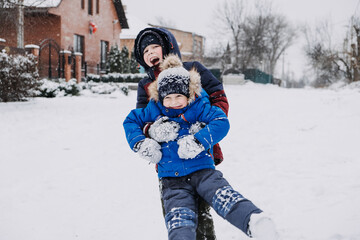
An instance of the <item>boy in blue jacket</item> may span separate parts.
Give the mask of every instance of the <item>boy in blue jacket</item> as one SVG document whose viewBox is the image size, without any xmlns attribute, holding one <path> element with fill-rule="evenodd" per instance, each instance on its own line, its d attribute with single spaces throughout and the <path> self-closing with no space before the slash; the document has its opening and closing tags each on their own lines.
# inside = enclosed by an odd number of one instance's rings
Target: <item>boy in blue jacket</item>
<svg viewBox="0 0 360 240">
<path fill-rule="evenodd" d="M 267 217 L 254 204 L 232 188 L 223 176 L 221 172 L 216 170 L 212 156 L 212 150 L 214 145 L 226 136 L 230 127 L 229 122 L 225 114 L 219 107 L 211 106 L 208 95 L 202 90 L 200 76 L 195 70 L 188 71 L 183 67 L 180 59 L 176 56 L 170 54 L 161 65 L 162 70 L 156 81 L 149 85 L 149 91 L 151 99 L 145 108 L 132 110 L 125 120 L 124 125 L 127 140 L 131 148 L 143 158 L 158 165 L 158 175 L 161 185 L 161 196 L 164 202 L 165 214 L 165 221 L 168 231 L 168 238 L 172 240 L 183 239 L 196 240 L 197 211 L 197 196 L 202 197 L 218 214 L 248 235 L 259 240 L 274 240 L 278 238 L 273 222 Z M 154 133 L 157 140 L 145 137 L 142 129 L 147 122 L 154 122 L 160 118 L 165 118 L 169 120 L 168 128 L 161 128 L 161 131 Z"/>
<path fill-rule="evenodd" d="M 161 71 L 159 66 L 165 56 L 169 54 L 176 54 L 181 60 L 181 53 L 174 35 L 166 29 L 154 27 L 150 27 L 142 30 L 137 35 L 134 46 L 134 51 L 136 59 L 140 65 L 144 68 L 148 76 L 139 81 L 138 86 L 137 99 L 136 108 L 142 108 L 146 107 L 149 101 L 149 86 L 157 77 Z M 227 114 L 229 106 L 228 101 L 221 82 L 205 67 L 200 63 L 196 61 L 191 61 L 187 62 L 183 62 L 183 67 L 188 70 L 196 68 L 201 77 L 201 83 L 202 87 L 209 96 L 211 105 L 218 106 Z M 210 213 L 210 207 L 205 201 L 200 198 L 198 202 L 198 206 L 199 214 L 197 230 L 197 240 L 216 240 L 214 226 L 212 217 Z M 171 125 L 164 117 L 153 123 L 147 123 L 143 128 L 145 135 L 154 138 L 153 133 L 161 131 L 164 126 Z M 223 155 L 219 143 L 213 146 L 213 158 L 216 166 L 223 161 Z"/>
</svg>

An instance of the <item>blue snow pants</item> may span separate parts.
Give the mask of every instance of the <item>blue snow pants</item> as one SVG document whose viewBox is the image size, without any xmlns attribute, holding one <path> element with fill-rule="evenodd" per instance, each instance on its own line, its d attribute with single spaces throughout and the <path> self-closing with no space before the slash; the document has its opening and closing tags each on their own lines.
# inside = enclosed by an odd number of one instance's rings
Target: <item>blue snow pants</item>
<svg viewBox="0 0 360 240">
<path fill-rule="evenodd" d="M 165 177 L 160 180 L 161 194 L 164 202 L 165 214 L 165 221 L 168 232 L 168 240 L 196 240 L 197 213 L 197 199 L 199 195 L 222 217 L 241 230 L 246 234 L 251 214 L 263 212 L 258 208 L 254 204 L 232 188 L 220 171 L 212 169 L 204 169 L 182 177 Z"/>
</svg>

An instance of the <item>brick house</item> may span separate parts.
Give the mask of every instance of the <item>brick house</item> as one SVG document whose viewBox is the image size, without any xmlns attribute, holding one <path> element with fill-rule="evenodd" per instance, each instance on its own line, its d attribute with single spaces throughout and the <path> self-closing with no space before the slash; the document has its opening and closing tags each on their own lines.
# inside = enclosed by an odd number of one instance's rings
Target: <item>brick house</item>
<svg viewBox="0 0 360 240">
<path fill-rule="evenodd" d="M 205 38 L 202 36 L 195 33 L 167 27 L 162 27 L 168 30 L 174 35 L 178 43 L 182 57 L 183 62 L 184 61 L 196 61 L 203 62 L 204 50 L 204 44 Z M 152 25 L 150 26 L 157 27 L 161 27 L 161 26 L 156 25 Z"/>
<path fill-rule="evenodd" d="M 81 55 L 81 68 L 88 73 L 99 73 L 105 69 L 105 63 L 107 55 L 111 46 L 120 43 L 119 35 L 122 28 L 128 28 L 128 24 L 125 15 L 121 0 L 24 0 L 24 45 L 33 44 L 40 46 L 39 61 L 39 65 L 40 75 L 44 77 L 63 77 L 61 72 L 65 54 L 67 58 L 65 62 L 74 63 L 70 57 L 76 55 Z M 0 37 L 6 40 L 6 45 L 13 47 L 17 47 L 17 36 L 16 25 L 12 23 L 6 23 L 0 29 Z"/>
<path fill-rule="evenodd" d="M 181 53 L 183 61 L 198 61 L 202 62 L 204 53 L 204 44 L 205 38 L 202 36 L 195 33 L 172 28 L 149 24 L 145 24 L 135 17 L 129 14 L 126 14 L 128 18 L 129 24 L 129 29 L 124 29 L 120 35 L 120 48 L 126 46 L 130 52 L 133 50 L 134 42 L 138 32 L 147 27 L 159 27 L 164 28 L 170 31 L 175 37 L 178 43 Z"/>
</svg>

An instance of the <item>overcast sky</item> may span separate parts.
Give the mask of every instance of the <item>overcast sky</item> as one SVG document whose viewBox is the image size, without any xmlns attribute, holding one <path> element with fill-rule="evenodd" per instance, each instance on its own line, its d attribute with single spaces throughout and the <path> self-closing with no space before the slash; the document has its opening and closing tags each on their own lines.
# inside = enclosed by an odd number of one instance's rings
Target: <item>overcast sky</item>
<svg viewBox="0 0 360 240">
<path fill-rule="evenodd" d="M 186 31 L 190 31 L 205 36 L 208 44 L 214 35 L 214 31 L 211 27 L 214 20 L 214 10 L 224 2 L 224 0 L 183 0 L 179 1 L 165 0 L 122 0 L 123 4 L 127 6 L 127 12 L 133 15 L 147 23 L 157 24 L 157 17 L 161 17 L 174 23 L 177 28 Z M 310 25 L 322 20 L 330 19 L 333 26 L 336 31 L 344 31 L 349 22 L 350 17 L 355 14 L 359 16 L 360 12 L 359 0 L 303 0 L 299 1 L 291 0 L 272 0 L 274 10 L 287 16 L 293 25 L 297 25 L 306 23 Z M 286 67 L 293 71 L 298 78 L 303 68 L 303 58 L 299 56 L 300 48 L 297 44 L 288 51 L 286 63 Z"/>
</svg>

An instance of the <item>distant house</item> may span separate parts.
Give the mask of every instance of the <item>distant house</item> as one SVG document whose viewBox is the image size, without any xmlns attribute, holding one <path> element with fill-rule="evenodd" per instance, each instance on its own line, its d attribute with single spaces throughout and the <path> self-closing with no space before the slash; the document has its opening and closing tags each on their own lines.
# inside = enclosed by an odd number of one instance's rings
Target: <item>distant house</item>
<svg viewBox="0 0 360 240">
<path fill-rule="evenodd" d="M 195 33 L 167 27 L 161 27 L 170 31 L 175 37 L 178 43 L 182 57 L 183 62 L 184 61 L 198 61 L 203 62 L 204 52 L 204 46 L 205 38 L 202 36 Z M 152 25 L 154 27 L 160 27 L 162 26 Z"/>
<path fill-rule="evenodd" d="M 99 73 L 105 69 L 105 62 L 111 45 L 120 44 L 119 34 L 123 28 L 129 28 L 121 0 L 24 0 L 24 45 L 30 44 L 34 44 L 40 47 L 39 63 L 40 75 L 44 77 L 57 77 L 61 76 L 63 52 L 77 53 L 83 56 L 81 63 L 83 70 L 89 73 Z M 17 37 L 16 24 L 9 22 L 3 23 L 0 16 L 0 22 L 2 22 L 0 29 L 0 37 L 6 40 L 6 45 L 10 47 L 17 47 Z M 68 59 L 70 63 L 72 59 Z"/>
<path fill-rule="evenodd" d="M 120 34 L 120 48 L 123 48 L 125 45 L 129 50 L 130 52 L 133 51 L 134 43 L 136 37 L 139 32 L 143 29 L 147 27 L 160 27 L 169 30 L 175 37 L 178 43 L 181 53 L 183 61 L 203 61 L 204 48 L 204 44 L 205 38 L 202 36 L 194 33 L 173 28 L 170 28 L 157 25 L 147 24 L 143 22 L 137 18 L 133 15 L 126 13 L 127 19 L 128 17 L 129 28 L 123 30 Z"/>
</svg>

